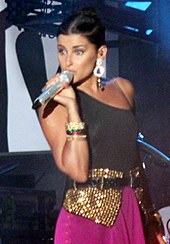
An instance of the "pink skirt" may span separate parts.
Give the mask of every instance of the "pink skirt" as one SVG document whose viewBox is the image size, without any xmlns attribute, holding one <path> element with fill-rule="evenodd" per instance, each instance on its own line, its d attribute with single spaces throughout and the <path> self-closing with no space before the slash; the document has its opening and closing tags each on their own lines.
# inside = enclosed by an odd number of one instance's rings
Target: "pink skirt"
<svg viewBox="0 0 170 244">
<path fill-rule="evenodd" d="M 72 214 L 68 212 L 63 208 L 62 208 L 58 218 L 56 228 L 54 240 L 54 244 L 145 244 L 145 242 L 142 224 L 138 203 L 134 191 L 130 187 L 126 187 L 123 189 L 122 204 L 118 214 L 116 221 L 112 227 L 107 227 L 103 225 L 96 223 L 88 219 Z"/>
</svg>

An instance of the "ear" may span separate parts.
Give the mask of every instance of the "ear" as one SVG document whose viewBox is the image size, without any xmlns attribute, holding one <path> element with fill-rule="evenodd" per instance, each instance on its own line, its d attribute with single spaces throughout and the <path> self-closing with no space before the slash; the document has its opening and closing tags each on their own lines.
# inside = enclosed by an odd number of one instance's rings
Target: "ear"
<svg viewBox="0 0 170 244">
<path fill-rule="evenodd" d="M 107 53 L 107 46 L 106 45 L 102 45 L 98 50 L 98 53 L 97 58 L 102 58 L 103 61 L 106 57 Z"/>
</svg>

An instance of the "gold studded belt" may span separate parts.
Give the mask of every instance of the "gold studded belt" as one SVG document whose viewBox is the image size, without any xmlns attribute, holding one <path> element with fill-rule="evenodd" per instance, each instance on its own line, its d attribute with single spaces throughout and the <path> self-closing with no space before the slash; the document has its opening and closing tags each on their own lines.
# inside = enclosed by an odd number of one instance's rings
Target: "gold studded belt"
<svg viewBox="0 0 170 244">
<path fill-rule="evenodd" d="M 129 172 L 129 177 L 125 178 L 123 172 L 119 171 L 116 171 L 108 169 L 93 169 L 89 171 L 88 181 L 84 183 L 79 183 L 72 181 L 71 185 L 67 191 L 63 204 L 63 206 L 66 210 L 70 212 L 89 219 L 97 223 L 102 224 L 109 227 L 113 225 L 115 221 L 119 211 L 121 205 L 122 193 L 122 188 L 125 186 L 129 186 L 134 187 L 134 185 L 138 185 L 138 180 L 136 180 L 139 175 L 139 170 L 140 169 L 136 168 Z"/>
</svg>

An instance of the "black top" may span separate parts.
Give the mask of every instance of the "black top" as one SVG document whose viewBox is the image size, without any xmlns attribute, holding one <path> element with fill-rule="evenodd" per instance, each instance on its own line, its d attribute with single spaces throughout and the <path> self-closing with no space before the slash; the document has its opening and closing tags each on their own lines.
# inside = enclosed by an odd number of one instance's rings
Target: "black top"
<svg viewBox="0 0 170 244">
<path fill-rule="evenodd" d="M 137 149 L 137 125 L 134 114 L 131 110 L 122 109 L 110 106 L 106 104 L 79 90 L 77 90 L 77 97 L 81 116 L 82 120 L 86 123 L 87 127 L 87 133 L 90 151 L 90 168 L 108 168 L 114 170 L 123 171 L 125 174 L 129 172 L 129 170 L 137 166 L 137 160 L 138 156 Z"/>
</svg>

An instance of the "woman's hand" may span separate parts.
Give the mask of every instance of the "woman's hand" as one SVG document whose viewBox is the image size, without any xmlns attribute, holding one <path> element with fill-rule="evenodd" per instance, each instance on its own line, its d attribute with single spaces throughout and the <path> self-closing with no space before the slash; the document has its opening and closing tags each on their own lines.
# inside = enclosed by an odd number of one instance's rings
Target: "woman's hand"
<svg viewBox="0 0 170 244">
<path fill-rule="evenodd" d="M 72 110 L 74 106 L 76 109 L 77 110 L 76 96 L 74 91 L 71 85 L 70 85 L 66 82 L 63 81 L 61 84 L 61 87 L 53 98 L 53 100 L 62 105 L 69 111 L 70 109 Z M 55 84 L 57 82 L 58 82 L 60 74 L 59 73 L 54 76 L 47 82 L 45 87 L 41 90 L 44 90 Z"/>
</svg>

